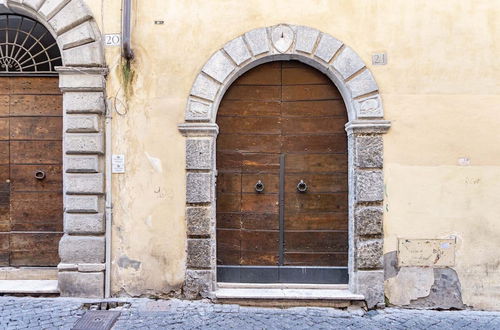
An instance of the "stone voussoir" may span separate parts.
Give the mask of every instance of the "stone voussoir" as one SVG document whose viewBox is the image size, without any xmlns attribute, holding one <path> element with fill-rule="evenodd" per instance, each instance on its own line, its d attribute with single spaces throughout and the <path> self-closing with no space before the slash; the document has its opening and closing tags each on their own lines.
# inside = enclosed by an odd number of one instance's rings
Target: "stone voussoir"
<svg viewBox="0 0 500 330">
<path fill-rule="evenodd" d="M 335 38 L 331 36 L 326 34 L 322 34 L 319 42 L 315 52 L 315 57 L 319 58 L 325 62 L 330 62 L 330 61 L 338 50 L 342 47 L 343 43 Z"/>
<path fill-rule="evenodd" d="M 58 37 L 58 41 L 62 46 L 63 50 L 64 50 L 79 46 L 92 42 L 96 41 L 96 36 L 92 25 L 90 21 L 85 21 L 85 22 L 73 28 L 62 34 Z"/>
<path fill-rule="evenodd" d="M 365 65 L 363 61 L 351 48 L 346 46 L 343 49 L 333 62 L 333 66 L 335 70 L 339 72 L 344 79 L 348 79 L 350 77 L 355 73 L 362 69 Z"/>
<path fill-rule="evenodd" d="M 298 26 L 296 32 L 297 38 L 296 36 L 295 51 L 303 52 L 308 54 L 312 53 L 317 40 L 320 33 L 320 31 L 309 27 L 302 26 Z"/>
<path fill-rule="evenodd" d="M 242 37 L 239 37 L 232 40 L 226 44 L 223 48 L 225 51 L 238 66 L 252 57 Z"/>
<path fill-rule="evenodd" d="M 82 1 L 77 1 L 73 0 L 68 3 L 61 9 L 49 20 L 49 24 L 51 25 L 58 35 L 63 33 L 92 18 L 92 14 L 86 6 Z"/>
</svg>

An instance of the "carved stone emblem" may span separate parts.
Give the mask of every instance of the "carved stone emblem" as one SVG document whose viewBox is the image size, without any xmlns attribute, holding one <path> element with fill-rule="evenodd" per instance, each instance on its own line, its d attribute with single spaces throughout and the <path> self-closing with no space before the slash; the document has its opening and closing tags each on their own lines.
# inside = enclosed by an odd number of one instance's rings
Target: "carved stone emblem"
<svg viewBox="0 0 500 330">
<path fill-rule="evenodd" d="M 356 101 L 355 106 L 356 104 L 356 110 L 359 118 L 366 117 L 382 117 L 383 113 L 382 109 L 379 94 L 374 96 L 370 97 Z"/>
<path fill-rule="evenodd" d="M 274 27 L 271 33 L 271 39 L 274 47 L 278 52 L 283 53 L 287 51 L 293 43 L 295 36 L 295 34 L 291 27 L 287 25 L 279 25 Z"/>
</svg>

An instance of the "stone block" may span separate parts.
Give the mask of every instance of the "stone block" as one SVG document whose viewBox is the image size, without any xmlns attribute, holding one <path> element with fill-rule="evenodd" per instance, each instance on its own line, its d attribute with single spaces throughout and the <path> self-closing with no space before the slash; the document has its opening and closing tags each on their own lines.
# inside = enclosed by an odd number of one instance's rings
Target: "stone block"
<svg viewBox="0 0 500 330">
<path fill-rule="evenodd" d="M 383 168 L 383 140 L 381 136 L 356 136 L 356 166 L 363 168 Z"/>
<path fill-rule="evenodd" d="M 211 184 L 212 174 L 210 173 L 187 173 L 187 194 L 186 198 L 188 203 L 204 203 L 211 202 L 211 192 L 212 188 Z"/>
<path fill-rule="evenodd" d="M 104 175 L 101 173 L 90 173 L 86 174 L 65 174 L 65 186 L 67 194 L 100 194 L 104 193 Z"/>
<path fill-rule="evenodd" d="M 65 92 L 63 99 L 63 108 L 66 113 L 98 113 L 100 114 L 105 112 L 105 108 L 104 95 L 102 92 Z"/>
<path fill-rule="evenodd" d="M 48 20 L 58 13 L 66 4 L 70 2 L 70 0 L 45 0 L 45 1 L 38 12 L 44 16 Z"/>
<path fill-rule="evenodd" d="M 334 69 L 338 71 L 344 79 L 351 77 L 355 73 L 362 69 L 365 65 L 363 61 L 351 48 L 346 46 L 342 51 L 336 58 L 333 63 Z"/>
<path fill-rule="evenodd" d="M 381 235 L 383 232 L 383 211 L 382 207 L 374 206 L 372 207 L 360 207 L 356 209 L 354 217 L 356 226 L 356 231 L 358 235 Z"/>
<path fill-rule="evenodd" d="M 66 213 L 64 217 L 64 232 L 71 234 L 103 234 L 105 231 L 105 223 L 104 214 L 100 213 L 74 214 L 70 213 Z"/>
<path fill-rule="evenodd" d="M 383 174 L 381 170 L 376 170 L 372 171 L 356 171 L 356 200 L 359 202 L 370 202 L 383 201 L 384 197 L 384 187 Z"/>
<path fill-rule="evenodd" d="M 104 263 L 95 263 L 91 264 L 78 264 L 78 268 L 77 268 L 79 272 L 100 272 L 105 271 L 105 269 L 106 267 Z"/>
<path fill-rule="evenodd" d="M 80 196 L 68 195 L 65 199 L 64 207 L 66 212 L 71 213 L 98 213 L 102 209 L 101 205 L 102 203 L 98 196 Z"/>
<path fill-rule="evenodd" d="M 188 239 L 187 250 L 187 268 L 194 268 L 198 269 L 203 268 L 210 268 L 211 254 L 211 244 L 210 239 Z"/>
<path fill-rule="evenodd" d="M 209 120 L 211 115 L 211 104 L 206 103 L 198 101 L 199 100 L 190 99 L 188 103 L 188 110 L 186 113 L 186 118 L 184 118 L 188 121 L 193 120 Z"/>
<path fill-rule="evenodd" d="M 66 135 L 64 140 L 64 144 L 65 148 L 67 154 L 100 154 L 104 153 L 104 146 L 103 135 L 100 133 L 76 134 L 72 133 Z"/>
<path fill-rule="evenodd" d="M 296 34 L 297 34 L 295 50 L 301 52 L 312 54 L 315 44 L 320 32 L 315 29 L 303 26 L 298 26 Z"/>
<path fill-rule="evenodd" d="M 64 235 L 61 239 L 59 245 L 59 254 L 62 263 L 73 263 L 77 264 L 82 263 L 104 263 L 105 253 L 105 238 L 102 236 L 74 236 Z"/>
<path fill-rule="evenodd" d="M 189 268 L 186 272 L 186 279 L 184 284 L 183 291 L 187 299 L 197 299 L 203 297 L 207 297 L 210 291 L 211 284 L 212 280 L 212 275 L 211 271 L 205 270 L 189 270 Z"/>
<path fill-rule="evenodd" d="M 92 14 L 85 5 L 83 1 L 71 1 L 56 13 L 49 21 L 49 23 L 54 29 L 58 35 L 67 31 L 88 20 L 92 18 Z"/>
<path fill-rule="evenodd" d="M 218 51 L 213 55 L 211 57 L 207 62 L 203 68 L 202 71 L 219 82 L 222 83 L 235 68 L 234 63 L 226 57 L 222 51 Z"/>
<path fill-rule="evenodd" d="M 316 49 L 315 56 L 319 58 L 328 63 L 332 59 L 335 54 L 341 47 L 343 43 L 327 34 L 322 34 L 320 40 Z"/>
<path fill-rule="evenodd" d="M 65 162 L 65 171 L 68 173 L 97 173 L 99 170 L 99 159 L 97 155 L 83 155 L 85 156 L 77 155 L 73 155 L 71 156 L 65 156 L 64 160 Z"/>
<path fill-rule="evenodd" d="M 358 269 L 379 269 L 383 268 L 383 239 L 371 239 L 369 240 L 362 240 L 358 241 L 357 245 L 356 254 L 356 262 Z"/>
<path fill-rule="evenodd" d="M 384 303 L 384 276 L 383 271 L 358 271 L 353 274 L 356 287 L 357 287 L 356 293 L 363 294 L 368 308 L 372 308 L 378 305 Z"/>
<path fill-rule="evenodd" d="M 22 3 L 30 8 L 35 9 L 33 10 L 38 11 L 43 3 L 44 3 L 44 0 L 23 0 Z M 20 0 L 19 2 L 21 2 Z"/>
<path fill-rule="evenodd" d="M 186 212 L 187 224 L 187 232 L 188 236 L 203 235 L 210 235 L 211 225 L 211 209 L 208 207 L 188 207 Z"/>
<path fill-rule="evenodd" d="M 226 44 L 224 47 L 224 49 L 226 52 L 237 65 L 241 64 L 249 59 L 250 59 L 251 55 L 242 37 L 237 37 L 239 38 L 234 39 Z"/>
<path fill-rule="evenodd" d="M 373 92 L 378 90 L 378 86 L 373 77 L 370 71 L 367 69 L 360 74 L 355 77 L 351 80 L 347 82 L 347 86 L 351 92 L 351 96 L 354 98 L 359 96 Z"/>
<path fill-rule="evenodd" d="M 186 142 L 186 169 L 211 169 L 213 164 L 212 139 L 188 139 Z"/>
<path fill-rule="evenodd" d="M 100 41 L 94 42 L 75 47 L 69 49 L 63 50 L 63 55 L 64 65 L 69 66 L 80 66 L 84 67 L 99 66 L 103 66 L 105 65 L 102 46 Z"/>
<path fill-rule="evenodd" d="M 245 39 L 246 39 L 251 51 L 254 56 L 268 52 L 270 50 L 269 46 L 269 42 L 267 33 L 266 28 L 258 28 L 245 33 Z"/>
<path fill-rule="evenodd" d="M 60 294 L 63 297 L 95 298 L 104 298 L 104 272 L 98 272 L 93 273 L 85 272 L 59 272 L 58 277 L 58 282 Z"/>
<path fill-rule="evenodd" d="M 65 116 L 66 126 L 66 132 L 75 133 L 98 133 L 100 129 L 100 119 L 99 115 L 93 114 L 88 115 L 69 115 Z"/>
<path fill-rule="evenodd" d="M 105 80 L 104 75 L 99 74 L 95 74 L 83 73 L 77 74 L 61 73 L 59 76 L 59 86 L 61 90 L 66 92 L 87 91 L 100 91 L 104 90 L 105 86 Z M 97 94 L 99 102 L 104 105 L 104 94 Z M 102 109 L 98 112 L 103 112 L 103 107 Z M 84 94 L 81 96 L 88 95 L 88 94 Z M 66 95 L 70 95 L 69 93 Z"/>
<path fill-rule="evenodd" d="M 191 91 L 191 95 L 200 97 L 209 100 L 214 101 L 220 86 L 219 84 L 212 80 L 202 74 L 199 74 L 194 83 Z"/>
<path fill-rule="evenodd" d="M 58 38 L 58 43 L 62 46 L 63 50 L 69 49 L 75 47 L 95 41 L 96 41 L 96 37 L 91 22 L 87 21 L 77 26 L 62 34 Z"/>
</svg>

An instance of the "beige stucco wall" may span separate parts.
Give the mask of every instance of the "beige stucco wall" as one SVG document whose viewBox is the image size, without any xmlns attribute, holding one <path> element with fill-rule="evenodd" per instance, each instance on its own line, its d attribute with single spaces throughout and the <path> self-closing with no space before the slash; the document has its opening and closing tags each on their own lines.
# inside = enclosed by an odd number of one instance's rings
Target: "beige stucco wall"
<svg viewBox="0 0 500 330">
<path fill-rule="evenodd" d="M 108 92 L 119 112 L 113 113 L 113 153 L 126 155 L 126 174 L 113 174 L 113 202 L 114 206 L 112 291 L 116 294 L 141 295 L 161 295 L 180 288 L 184 274 L 186 236 L 184 218 L 185 192 L 184 139 L 177 130 L 177 124 L 183 121 L 187 96 L 196 75 L 212 53 L 237 36 L 254 28 L 282 23 L 311 26 L 335 36 L 353 48 L 368 64 L 380 87 L 387 119 L 394 124 L 385 138 L 386 213 L 384 218 L 385 252 L 397 250 L 397 238 L 457 238 L 456 269 L 461 283 L 464 303 L 477 308 L 500 309 L 500 252 L 498 248 L 500 203 L 500 118 L 498 105 L 500 101 L 500 2 L 486 0 L 457 0 L 435 1 L 405 0 L 336 1 L 268 0 L 150 0 L 134 2 L 133 47 L 136 57 L 132 64 L 132 82 L 128 91 L 124 83 L 118 48 L 107 48 L 106 53 L 110 72 Z M 120 0 L 87 0 L 105 34 L 120 32 Z M 371 53 L 387 51 L 389 62 L 387 66 L 371 66 Z M 458 158 L 470 158 L 470 166 L 459 166 Z M 165 25 L 154 25 L 154 20 L 165 20 Z"/>
</svg>

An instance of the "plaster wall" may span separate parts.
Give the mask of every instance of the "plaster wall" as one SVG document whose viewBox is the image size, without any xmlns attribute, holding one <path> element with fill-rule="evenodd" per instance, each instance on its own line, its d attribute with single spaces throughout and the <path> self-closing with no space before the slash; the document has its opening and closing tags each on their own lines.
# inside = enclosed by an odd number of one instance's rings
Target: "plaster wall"
<svg viewBox="0 0 500 330">
<path fill-rule="evenodd" d="M 367 1 L 235 0 L 151 0 L 134 2 L 132 45 L 136 56 L 129 69 L 120 58 L 120 48 L 106 48 L 106 58 L 110 71 L 107 91 L 113 106 L 113 153 L 126 155 L 126 174 L 113 174 L 112 292 L 116 295 L 165 295 L 179 293 L 184 277 L 186 256 L 185 199 L 185 141 L 177 129 L 177 124 L 183 122 L 188 94 L 195 78 L 208 58 L 228 41 L 254 28 L 284 23 L 310 26 L 335 36 L 353 48 L 369 66 L 380 88 L 385 110 L 385 118 L 392 121 L 392 129 L 384 136 L 386 196 L 384 224 L 385 252 L 396 251 L 398 238 L 457 238 L 455 269 L 461 282 L 462 298 L 466 305 L 484 309 L 500 309 L 500 253 L 497 242 L 500 235 L 500 146 L 498 142 L 500 119 L 497 108 L 500 101 L 500 2 L 485 0 L 448 0 L 444 1 L 386 0 Z M 121 0 L 87 0 L 103 33 L 120 33 Z M 371 66 L 371 53 L 387 51 L 388 65 Z M 459 158 L 469 158 L 468 166 L 459 165 Z M 155 20 L 164 20 L 164 25 L 154 25 Z"/>
</svg>

